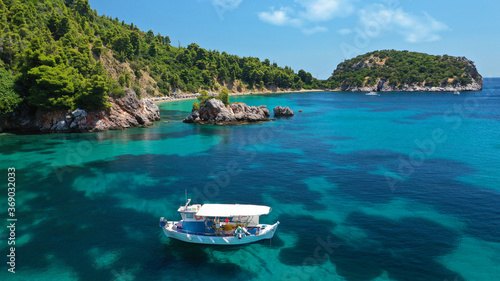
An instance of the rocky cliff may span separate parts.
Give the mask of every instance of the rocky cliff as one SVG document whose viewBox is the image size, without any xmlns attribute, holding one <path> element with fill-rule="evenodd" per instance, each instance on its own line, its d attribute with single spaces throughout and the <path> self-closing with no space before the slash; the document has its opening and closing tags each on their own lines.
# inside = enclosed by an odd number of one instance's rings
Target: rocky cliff
<svg viewBox="0 0 500 281">
<path fill-rule="evenodd" d="M 108 109 L 100 111 L 90 111 L 78 109 L 70 112 L 66 111 L 48 111 L 40 110 L 32 111 L 26 106 L 22 106 L 12 113 L 4 115 L 0 115 L 0 131 L 24 131 L 47 132 L 75 132 L 98 131 L 120 129 L 139 126 L 147 126 L 160 119 L 160 114 L 158 106 L 148 100 L 139 100 L 134 91 L 127 89 L 124 97 L 120 98 L 109 98 L 108 102 L 113 106 Z"/>
<path fill-rule="evenodd" d="M 213 124 L 240 124 L 263 121 L 269 121 L 270 112 L 264 104 L 258 107 L 254 106 L 249 106 L 243 103 L 235 103 L 225 106 L 223 102 L 215 98 L 209 100 L 199 109 L 192 112 L 189 116 L 184 119 L 184 123 Z"/>
</svg>

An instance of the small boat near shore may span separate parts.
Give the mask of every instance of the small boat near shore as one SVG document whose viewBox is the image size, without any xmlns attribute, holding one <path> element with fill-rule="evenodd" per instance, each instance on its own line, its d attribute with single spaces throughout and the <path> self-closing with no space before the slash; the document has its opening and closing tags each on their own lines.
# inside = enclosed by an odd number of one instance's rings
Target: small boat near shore
<svg viewBox="0 0 500 281">
<path fill-rule="evenodd" d="M 372 91 L 373 92 L 369 92 L 364 95 L 371 96 L 380 96 L 380 94 L 376 92 Z"/>
<path fill-rule="evenodd" d="M 460 95 L 460 92 L 458 91 L 454 91 L 454 93 L 452 94 L 456 95 Z"/>
<path fill-rule="evenodd" d="M 270 239 L 274 236 L 280 221 L 273 224 L 261 224 L 259 220 L 261 215 L 267 215 L 271 210 L 269 206 L 234 204 L 199 204 L 189 205 L 191 199 L 189 199 L 185 205 L 178 208 L 182 220 L 178 221 L 169 221 L 162 217 L 160 219 L 160 226 L 167 237 L 191 243 L 202 244 L 227 245 L 235 245 L 252 243 L 261 240 Z"/>
</svg>

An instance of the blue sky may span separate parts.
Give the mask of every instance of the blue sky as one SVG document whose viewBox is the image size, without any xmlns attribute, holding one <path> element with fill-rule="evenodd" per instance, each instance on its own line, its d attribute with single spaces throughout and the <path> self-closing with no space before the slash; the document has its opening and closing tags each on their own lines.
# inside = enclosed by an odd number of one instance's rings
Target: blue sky
<svg viewBox="0 0 500 281">
<path fill-rule="evenodd" d="M 128 23 L 132 22 L 144 31 L 152 30 L 156 33 L 169 36 L 175 46 L 180 42 L 183 47 L 194 42 L 207 49 L 215 49 L 242 56 L 252 56 L 275 61 L 282 66 L 288 65 L 295 70 L 304 69 L 320 79 L 328 78 L 339 62 L 370 51 L 385 49 L 408 50 L 436 54 L 446 54 L 456 56 L 464 56 L 476 62 L 479 72 L 485 77 L 500 77 L 500 21 L 497 14 L 500 9 L 500 1 L 428 0 L 383 0 L 375 1 L 353 0 L 165 0 L 138 1 L 126 0 L 90 0 L 91 7 L 100 13 L 116 17 Z"/>
</svg>

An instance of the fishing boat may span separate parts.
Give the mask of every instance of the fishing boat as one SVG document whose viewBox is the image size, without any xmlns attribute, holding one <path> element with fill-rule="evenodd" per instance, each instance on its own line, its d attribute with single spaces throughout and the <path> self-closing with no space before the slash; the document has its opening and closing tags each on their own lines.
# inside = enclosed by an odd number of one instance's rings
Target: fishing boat
<svg viewBox="0 0 500 281">
<path fill-rule="evenodd" d="M 261 240 L 270 239 L 274 236 L 280 221 L 273 224 L 262 224 L 259 220 L 261 215 L 266 215 L 271 212 L 271 208 L 267 206 L 255 205 L 233 204 L 197 204 L 189 205 L 192 199 L 188 199 L 185 205 L 179 207 L 177 211 L 180 213 L 182 220 L 178 221 L 169 221 L 162 217 L 160 219 L 160 226 L 167 237 L 191 243 L 202 244 L 225 245 L 235 245 L 252 243 Z"/>
</svg>

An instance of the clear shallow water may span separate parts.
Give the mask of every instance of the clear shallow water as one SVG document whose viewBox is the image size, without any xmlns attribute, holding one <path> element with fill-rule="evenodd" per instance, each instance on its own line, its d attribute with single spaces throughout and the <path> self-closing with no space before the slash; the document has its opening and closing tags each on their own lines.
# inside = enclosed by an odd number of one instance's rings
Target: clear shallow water
<svg viewBox="0 0 500 281">
<path fill-rule="evenodd" d="M 500 79 L 486 79 L 484 91 L 456 96 L 449 93 L 390 93 L 374 96 L 352 93 L 309 93 L 262 96 L 232 97 L 232 101 L 241 101 L 252 105 L 289 106 L 296 111 L 296 116 L 260 124 L 230 127 L 220 126 L 197 126 L 180 122 L 190 111 L 192 101 L 161 104 L 163 121 L 152 127 L 89 134 L 1 135 L 0 160 L 4 171 L 12 165 L 17 169 L 16 216 L 16 275 L 9 274 L 5 263 L 0 275 L 1 280 L 357 280 L 498 280 L 500 272 Z M 178 219 L 176 208 L 183 203 L 185 187 L 193 200 L 201 202 L 266 204 L 274 208 L 270 215 L 261 218 L 263 222 L 281 222 L 274 240 L 238 247 L 211 247 L 186 244 L 164 238 L 158 226 L 158 217 Z M 7 191 L 2 188 L 1 203 L 6 211 Z M 7 242 L 0 244 L 0 252 L 7 254 Z M 6 242 L 8 233 L 3 227 L 0 234 Z"/>
</svg>

